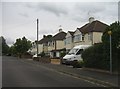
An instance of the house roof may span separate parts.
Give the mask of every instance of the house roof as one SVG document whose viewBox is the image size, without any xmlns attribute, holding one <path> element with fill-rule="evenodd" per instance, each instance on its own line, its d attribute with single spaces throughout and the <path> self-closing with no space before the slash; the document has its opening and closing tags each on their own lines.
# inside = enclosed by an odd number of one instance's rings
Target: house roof
<svg viewBox="0 0 120 89">
<path fill-rule="evenodd" d="M 73 36 L 75 32 L 69 31 L 68 32 Z"/>
<path fill-rule="evenodd" d="M 52 40 L 61 40 L 65 39 L 66 33 L 62 31 L 62 32 L 57 33 L 57 34 L 52 37 Z"/>
<path fill-rule="evenodd" d="M 76 28 L 80 30 L 79 31 L 85 34 L 85 33 L 92 32 L 104 32 L 106 28 L 107 26 L 108 28 L 108 25 L 101 22 L 97 20 L 95 21 L 91 22 L 93 23 L 88 23 L 81 27 L 82 28 Z"/>
<path fill-rule="evenodd" d="M 43 38 L 38 42 L 39 44 L 46 43 L 51 40 L 52 37 L 45 37 Z"/>
</svg>

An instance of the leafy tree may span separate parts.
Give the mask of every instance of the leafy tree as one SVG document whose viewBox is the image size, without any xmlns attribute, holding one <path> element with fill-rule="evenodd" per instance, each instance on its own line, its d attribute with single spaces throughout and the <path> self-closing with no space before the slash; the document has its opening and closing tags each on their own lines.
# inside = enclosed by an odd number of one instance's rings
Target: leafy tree
<svg viewBox="0 0 120 89">
<path fill-rule="evenodd" d="M 24 37 L 21 39 L 22 38 L 16 39 L 16 41 L 14 45 L 16 51 L 20 58 L 21 58 L 22 54 L 26 53 L 28 50 L 29 49 L 30 49 L 32 45 L 31 43 L 32 42 L 28 40 Z"/>
<path fill-rule="evenodd" d="M 120 22 L 116 22 L 114 23 L 113 23 L 107 28 L 102 37 L 102 39 L 104 46 L 104 54 L 105 54 L 104 58 L 109 60 L 109 55 L 110 47 L 110 43 L 108 31 L 111 31 L 112 32 L 111 36 L 112 38 L 112 42 L 111 40 L 112 44 L 112 53 L 113 65 L 113 69 L 114 69 L 118 68 L 118 64 L 119 66 L 118 62 L 119 64 L 118 60 L 120 57 L 119 52 L 120 54 Z"/>
<path fill-rule="evenodd" d="M 109 36 L 108 31 L 112 31 L 112 35 L 111 33 L 112 39 L 112 49 L 115 50 L 119 48 L 120 46 L 120 22 L 116 22 L 112 24 L 106 29 L 106 30 L 103 34 L 102 39 L 103 43 L 108 47 L 110 46 L 108 46 L 109 44 Z"/>
<path fill-rule="evenodd" d="M 12 46 L 9 48 L 9 52 L 12 56 L 16 56 L 17 54 L 16 50 L 14 46 Z"/>
<path fill-rule="evenodd" d="M 0 38 L 1 42 L 0 43 L 2 49 L 1 48 L 0 50 L 2 50 L 2 53 L 4 55 L 8 54 L 9 48 L 9 47 L 6 42 L 6 41 L 2 35 Z"/>
</svg>

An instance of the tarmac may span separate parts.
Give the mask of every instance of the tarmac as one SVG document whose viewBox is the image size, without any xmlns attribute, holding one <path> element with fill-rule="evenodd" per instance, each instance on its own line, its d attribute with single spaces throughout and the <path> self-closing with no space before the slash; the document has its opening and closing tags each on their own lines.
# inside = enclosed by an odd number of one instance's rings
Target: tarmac
<svg viewBox="0 0 120 89">
<path fill-rule="evenodd" d="M 29 60 L 27 60 L 27 62 L 32 63 L 34 63 L 38 65 L 43 66 L 49 69 L 62 73 L 72 76 L 83 79 L 87 81 L 102 85 L 105 87 L 118 88 L 120 88 L 119 84 L 120 86 L 118 79 L 119 81 L 119 75 L 118 73 L 114 73 L 112 74 L 108 71 L 95 69 L 89 68 L 73 68 L 72 66 L 59 64 L 58 63 L 54 64 L 56 63 L 53 64 L 49 63 L 41 63 L 37 61 Z"/>
</svg>

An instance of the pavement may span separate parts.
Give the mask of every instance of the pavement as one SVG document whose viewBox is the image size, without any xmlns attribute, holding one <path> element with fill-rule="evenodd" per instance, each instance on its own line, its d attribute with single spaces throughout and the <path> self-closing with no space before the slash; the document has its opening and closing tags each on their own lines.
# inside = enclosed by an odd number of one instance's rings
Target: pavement
<svg viewBox="0 0 120 89">
<path fill-rule="evenodd" d="M 27 62 L 42 66 L 50 70 L 58 71 L 59 72 L 72 76 L 82 79 L 83 79 L 89 82 L 95 83 L 99 85 L 101 85 L 105 87 L 120 87 L 118 83 L 118 78 L 119 78 L 118 74 L 112 74 L 107 71 L 97 70 L 89 68 L 74 68 L 71 66 L 65 65 L 51 64 L 40 63 L 40 62 L 29 60 L 31 61 L 25 60 L 23 61 L 26 62 Z"/>
</svg>

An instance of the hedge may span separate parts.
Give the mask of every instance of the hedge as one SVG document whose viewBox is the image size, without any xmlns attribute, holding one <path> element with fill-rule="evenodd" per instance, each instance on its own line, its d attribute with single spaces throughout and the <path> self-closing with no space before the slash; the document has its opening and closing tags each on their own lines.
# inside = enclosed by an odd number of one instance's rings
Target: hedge
<svg viewBox="0 0 120 89">
<path fill-rule="evenodd" d="M 109 56 L 108 51 L 106 54 L 105 49 L 103 44 L 97 44 L 95 45 L 94 45 L 85 50 L 82 54 L 83 62 L 84 60 L 84 65 L 85 67 L 94 68 L 100 69 L 109 70 Z"/>
</svg>

